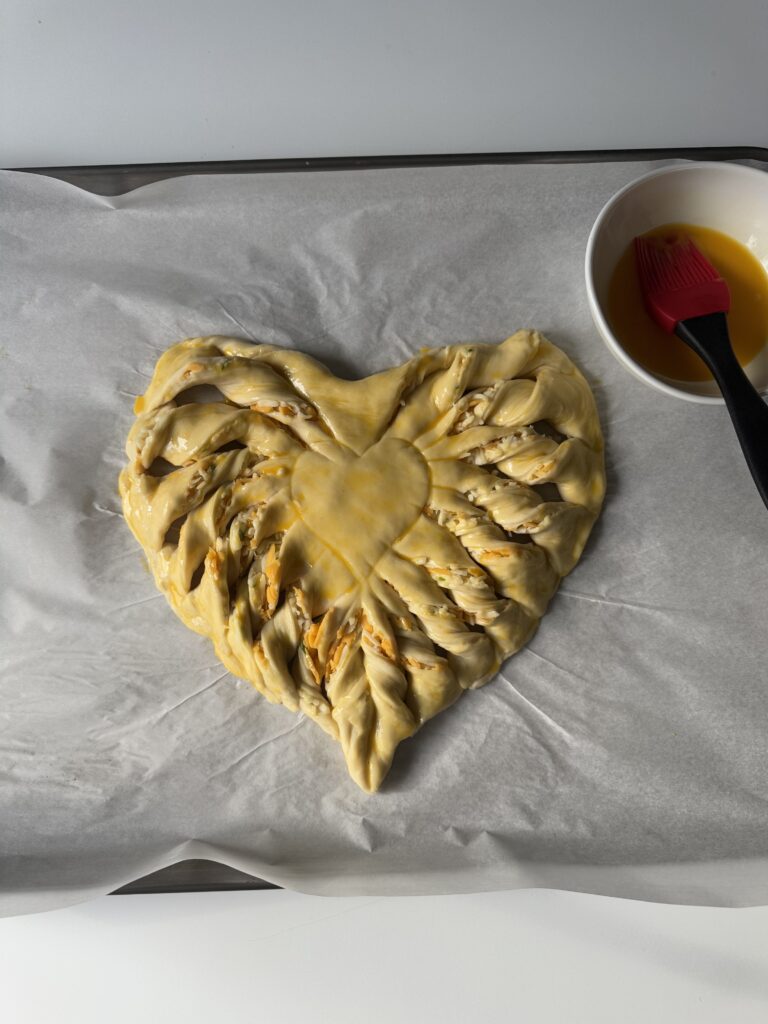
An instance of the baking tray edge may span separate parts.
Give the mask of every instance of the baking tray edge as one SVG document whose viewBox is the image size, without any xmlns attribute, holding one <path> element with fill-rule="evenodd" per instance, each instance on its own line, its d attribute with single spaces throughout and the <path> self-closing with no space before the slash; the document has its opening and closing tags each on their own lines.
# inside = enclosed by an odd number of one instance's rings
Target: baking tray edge
<svg viewBox="0 0 768 1024">
<path fill-rule="evenodd" d="M 119 195 L 159 180 L 191 174 L 225 174 L 360 170 L 394 168 L 534 163 L 574 163 L 686 159 L 699 161 L 738 160 L 768 161 L 768 147 L 732 146 L 728 147 L 707 147 L 542 151 L 450 154 L 393 155 L 239 160 L 192 162 L 34 167 L 20 167 L 11 169 L 55 177 L 99 195 Z"/>
</svg>

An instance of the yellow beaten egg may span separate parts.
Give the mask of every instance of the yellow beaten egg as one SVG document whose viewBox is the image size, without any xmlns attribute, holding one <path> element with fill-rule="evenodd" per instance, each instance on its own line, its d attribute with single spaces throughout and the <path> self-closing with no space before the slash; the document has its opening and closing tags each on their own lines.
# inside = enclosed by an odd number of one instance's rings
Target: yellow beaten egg
<svg viewBox="0 0 768 1024">
<path fill-rule="evenodd" d="M 731 298 L 728 325 L 733 349 L 742 366 L 746 366 L 768 341 L 768 273 L 748 248 L 725 234 L 706 227 L 681 223 L 670 223 L 655 228 L 642 236 L 673 244 L 684 238 L 690 238 L 719 272 L 728 285 Z M 618 263 L 609 282 L 606 312 L 612 331 L 630 356 L 652 373 L 676 380 L 699 381 L 711 379 L 711 374 L 701 359 L 676 335 L 663 331 L 652 319 L 645 308 L 636 269 L 633 244 L 629 244 Z"/>
</svg>

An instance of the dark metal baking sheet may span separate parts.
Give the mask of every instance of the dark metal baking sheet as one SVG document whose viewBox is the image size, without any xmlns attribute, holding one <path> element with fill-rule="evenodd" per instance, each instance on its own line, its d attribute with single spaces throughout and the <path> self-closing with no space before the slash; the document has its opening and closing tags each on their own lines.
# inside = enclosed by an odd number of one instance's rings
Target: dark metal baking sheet
<svg viewBox="0 0 768 1024">
<path fill-rule="evenodd" d="M 740 160 L 768 161 L 768 148 L 751 146 L 730 147 L 669 148 L 450 154 L 240 160 L 201 162 L 13 168 L 17 170 L 55 177 L 99 195 L 118 195 L 159 180 L 190 174 L 227 174 L 354 170 L 385 168 L 531 163 L 568 163 L 686 159 L 699 161 Z M 116 890 L 114 895 L 209 891 L 259 890 L 278 888 L 269 883 L 213 861 L 203 860 L 186 860 L 147 875 Z"/>
<path fill-rule="evenodd" d="M 194 859 L 180 862 L 147 875 L 116 890 L 112 895 L 145 894 L 210 891 L 229 891 L 274 889 L 279 887 L 220 863 L 202 859 Z"/>
<path fill-rule="evenodd" d="M 623 161 L 642 161 L 662 159 L 721 160 L 751 160 L 768 161 L 768 148 L 751 146 L 735 147 L 663 148 L 484 153 L 270 159 L 116 165 L 14 168 L 20 170 L 56 177 L 99 195 L 118 195 L 155 181 L 177 176 L 195 174 L 226 174 L 357 170 L 361 169 L 530 163 L 559 163 Z"/>
</svg>

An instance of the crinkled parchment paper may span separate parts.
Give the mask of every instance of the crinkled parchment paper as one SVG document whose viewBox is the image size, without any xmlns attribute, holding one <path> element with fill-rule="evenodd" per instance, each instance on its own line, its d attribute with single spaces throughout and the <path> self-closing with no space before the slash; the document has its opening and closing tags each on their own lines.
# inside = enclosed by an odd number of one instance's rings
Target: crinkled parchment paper
<svg viewBox="0 0 768 1024">
<path fill-rule="evenodd" d="M 768 518 L 742 461 L 725 409 L 692 405 L 657 394 L 625 373 L 600 342 L 587 312 L 582 270 L 586 235 L 600 207 L 615 190 L 653 165 L 636 163 L 456 168 L 180 178 L 107 200 L 54 180 L 6 171 L 0 180 L 0 912 L 17 913 L 74 903 L 185 857 L 212 857 L 284 886 L 327 894 L 425 893 L 548 886 L 666 901 L 733 905 L 768 902 Z M 367 797 L 348 778 L 339 749 L 312 723 L 265 702 L 251 687 L 225 674 L 207 641 L 185 629 L 157 592 L 121 516 L 116 487 L 134 396 L 144 390 L 157 355 L 176 339 L 213 332 L 304 349 L 344 376 L 362 376 L 408 358 L 422 346 L 502 338 L 521 326 L 538 326 L 577 361 L 595 387 L 607 440 L 609 491 L 604 512 L 578 568 L 565 582 L 532 642 L 487 687 L 468 694 L 401 747 L 384 790 Z"/>
</svg>

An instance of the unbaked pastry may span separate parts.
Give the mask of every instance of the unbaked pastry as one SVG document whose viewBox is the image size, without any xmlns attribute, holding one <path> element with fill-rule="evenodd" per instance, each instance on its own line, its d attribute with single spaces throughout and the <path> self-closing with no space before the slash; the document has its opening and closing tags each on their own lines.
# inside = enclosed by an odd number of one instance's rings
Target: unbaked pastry
<svg viewBox="0 0 768 1024">
<path fill-rule="evenodd" d="M 195 338 L 174 345 L 159 360 L 127 441 L 128 462 L 119 483 L 126 520 L 147 555 L 156 583 L 184 623 L 212 640 L 219 658 L 232 673 L 251 682 L 267 699 L 308 715 L 340 743 L 352 778 L 366 791 L 378 790 L 399 743 L 468 689 L 482 685 L 530 638 L 561 578 L 575 566 L 599 511 L 604 495 L 603 442 L 593 397 L 583 377 L 566 356 L 537 332 L 520 331 L 500 344 L 469 344 L 424 351 L 403 365 L 358 381 L 341 380 L 304 353 L 222 337 Z M 200 385 L 214 386 L 217 400 L 200 402 Z"/>
</svg>

